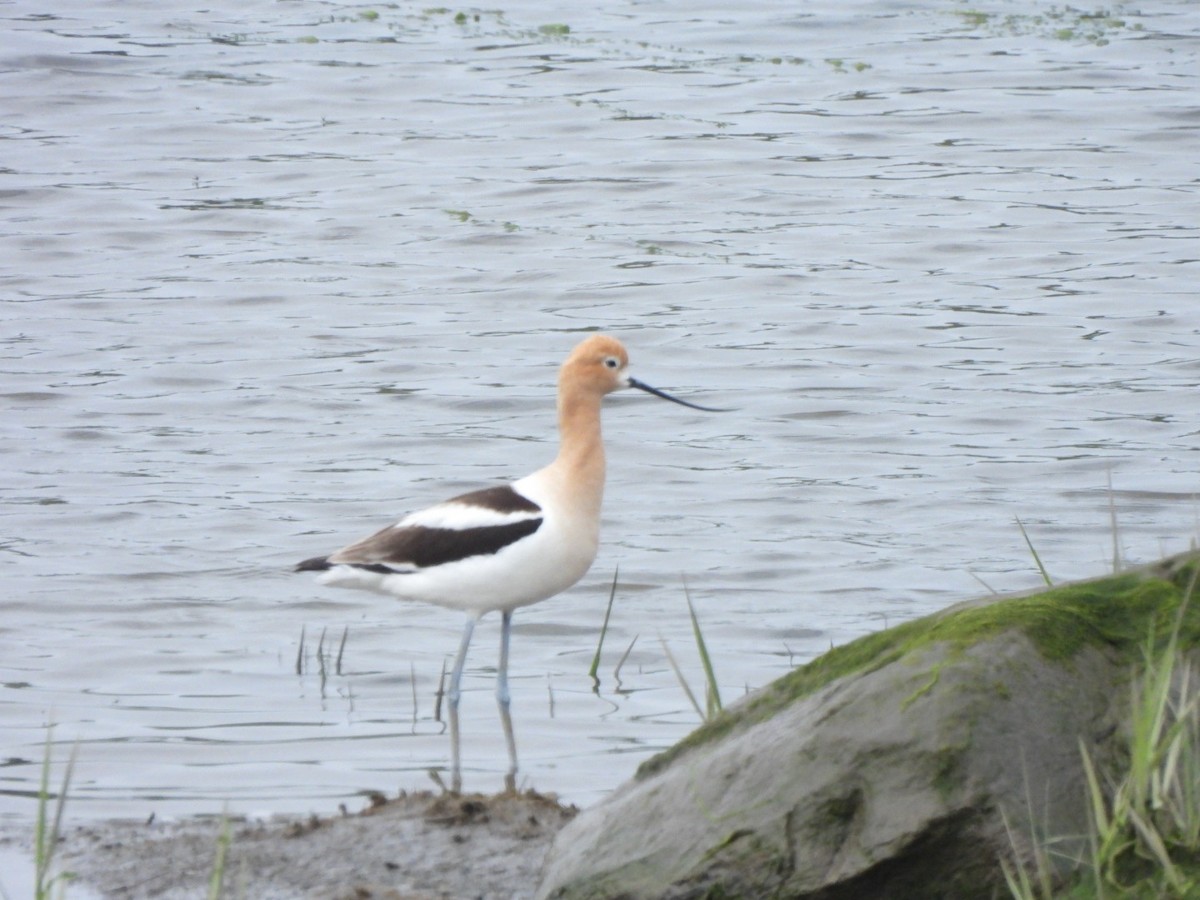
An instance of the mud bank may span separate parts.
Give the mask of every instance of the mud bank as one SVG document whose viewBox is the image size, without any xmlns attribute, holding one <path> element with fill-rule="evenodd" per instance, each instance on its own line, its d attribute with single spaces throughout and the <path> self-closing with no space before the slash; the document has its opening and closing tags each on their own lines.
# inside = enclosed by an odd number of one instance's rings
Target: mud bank
<svg viewBox="0 0 1200 900">
<path fill-rule="evenodd" d="M 422 792 L 386 799 L 379 795 L 362 813 L 253 821 L 208 818 L 168 824 L 113 822 L 68 828 L 59 852 L 61 868 L 74 874 L 77 880 L 105 898 L 181 900 L 207 896 L 215 870 L 221 872 L 223 897 L 268 900 L 360 900 L 368 898 L 513 900 L 533 896 L 546 852 L 556 832 L 578 812 L 543 794 L 456 795 Z M 223 865 L 216 862 L 222 845 L 227 845 Z"/>
</svg>

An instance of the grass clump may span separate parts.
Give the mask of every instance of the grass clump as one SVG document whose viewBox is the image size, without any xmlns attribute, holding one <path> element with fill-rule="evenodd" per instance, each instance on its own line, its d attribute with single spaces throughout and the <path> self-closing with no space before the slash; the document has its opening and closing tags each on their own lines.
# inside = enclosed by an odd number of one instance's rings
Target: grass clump
<svg viewBox="0 0 1200 900">
<path fill-rule="evenodd" d="M 51 795 L 49 786 L 51 765 L 51 754 L 53 725 L 47 731 L 38 795 L 38 805 L 35 826 L 34 855 L 35 869 L 34 900 L 49 900 L 53 895 L 61 896 L 64 883 L 70 881 L 73 876 L 69 873 L 55 872 L 54 861 L 61 834 L 63 816 L 77 753 L 77 747 L 73 749 L 65 770 L 61 787 L 57 795 Z M 50 807 L 53 800 L 53 813 Z"/>
<path fill-rule="evenodd" d="M 1089 818 L 1088 848 L 1082 859 L 1066 859 L 1073 872 L 1063 884 L 1055 875 L 1054 841 L 1037 841 L 1032 864 L 1003 864 L 1006 882 L 1014 900 L 1189 900 L 1200 897 L 1200 674 L 1184 648 L 1196 646 L 1187 636 L 1187 602 L 1183 603 L 1164 641 L 1160 627 L 1151 626 L 1142 648 L 1142 659 L 1131 685 L 1131 700 L 1124 760 L 1116 774 L 1101 773 L 1086 747 L 1081 742 L 1081 762 L 1086 777 Z M 1194 569 L 1185 600 L 1190 600 L 1196 575 Z"/>
<path fill-rule="evenodd" d="M 723 708 L 713 662 L 685 580 L 684 591 L 696 646 L 704 675 L 705 703 L 702 707 L 670 648 L 660 635 L 660 641 L 665 656 L 690 703 L 703 721 L 709 721 L 716 717 Z M 596 648 L 588 673 L 593 685 L 593 692 L 598 694 L 600 687 L 599 670 L 604 642 L 608 631 L 617 590 L 619 577 L 619 568 L 614 574 Z M 619 673 L 637 640 L 636 635 L 618 662 L 613 674 L 620 691 L 620 680 Z"/>
</svg>

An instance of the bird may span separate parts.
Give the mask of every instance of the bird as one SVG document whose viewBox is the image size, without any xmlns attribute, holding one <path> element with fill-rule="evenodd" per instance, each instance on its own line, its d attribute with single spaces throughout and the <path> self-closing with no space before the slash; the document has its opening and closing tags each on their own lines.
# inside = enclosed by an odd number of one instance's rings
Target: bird
<svg viewBox="0 0 1200 900">
<path fill-rule="evenodd" d="M 557 387 L 558 453 L 548 465 L 516 481 L 471 491 L 413 513 L 367 537 L 330 554 L 301 561 L 294 571 L 317 573 L 317 581 L 324 585 L 379 592 L 404 601 L 418 601 L 468 613 L 446 692 L 451 750 L 451 792 L 462 792 L 459 720 L 462 673 L 475 625 L 486 612 L 502 614 L 496 695 L 509 761 L 504 787 L 515 792 L 518 761 L 511 718 L 508 667 L 512 617 L 516 609 L 549 599 L 580 581 L 597 555 L 606 464 L 601 428 L 601 402 L 607 394 L 632 387 L 680 405 L 708 412 L 726 411 L 682 400 L 630 376 L 627 349 L 614 337 L 596 333 L 578 344 L 560 367 Z"/>
</svg>

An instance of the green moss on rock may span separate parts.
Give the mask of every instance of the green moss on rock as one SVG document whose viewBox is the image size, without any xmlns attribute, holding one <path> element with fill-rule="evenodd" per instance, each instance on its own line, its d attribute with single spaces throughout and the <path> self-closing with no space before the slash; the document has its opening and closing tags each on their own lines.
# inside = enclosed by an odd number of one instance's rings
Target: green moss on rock
<svg viewBox="0 0 1200 900">
<path fill-rule="evenodd" d="M 715 740 L 741 727 L 765 720 L 792 703 L 848 675 L 874 671 L 935 644 L 949 644 L 952 654 L 1015 629 L 1023 633 L 1046 659 L 1067 663 L 1084 647 L 1104 647 L 1133 659 L 1153 627 L 1165 634 L 1194 588 L 1200 571 L 1200 555 L 1192 553 L 1174 557 L 1144 569 L 1050 589 L 1034 594 L 964 604 L 851 641 L 782 677 L 741 703 L 717 716 L 671 748 L 641 764 L 636 776 L 642 778 L 657 772 L 682 753 Z M 1183 646 L 1200 646 L 1200 602 L 1188 605 L 1179 637 Z"/>
</svg>

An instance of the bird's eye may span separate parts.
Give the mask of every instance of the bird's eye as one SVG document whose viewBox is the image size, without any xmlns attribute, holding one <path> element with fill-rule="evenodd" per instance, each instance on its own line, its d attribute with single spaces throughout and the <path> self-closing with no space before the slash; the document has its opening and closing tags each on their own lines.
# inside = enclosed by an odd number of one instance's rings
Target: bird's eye
<svg viewBox="0 0 1200 900">
<path fill-rule="evenodd" d="M 614 357 L 606 357 L 603 362 L 606 367 L 610 369 L 614 369 L 619 368 L 620 364 L 618 359 Z"/>
</svg>

